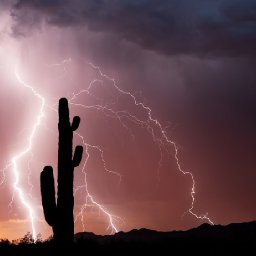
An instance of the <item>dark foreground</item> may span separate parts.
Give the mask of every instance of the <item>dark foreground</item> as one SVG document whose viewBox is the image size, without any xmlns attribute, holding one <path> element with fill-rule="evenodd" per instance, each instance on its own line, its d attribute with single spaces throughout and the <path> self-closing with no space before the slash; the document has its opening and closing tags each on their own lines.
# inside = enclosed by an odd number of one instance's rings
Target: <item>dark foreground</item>
<svg viewBox="0 0 256 256">
<path fill-rule="evenodd" d="M 3 240 L 0 243 L 0 256 L 13 255 L 17 256 L 22 255 L 26 256 L 33 255 L 96 255 L 100 254 L 105 255 L 144 255 L 152 253 L 155 255 L 219 255 L 256 255 L 256 220 L 254 222 L 235 224 L 224 226 L 203 224 L 197 228 L 186 231 L 160 232 L 145 229 L 133 230 L 127 233 L 121 232 L 110 236 L 99 236 L 92 233 L 79 233 L 75 235 L 75 243 L 73 247 L 68 249 L 63 246 L 55 249 L 52 241 L 39 242 L 34 244 L 24 241 L 18 244 L 13 244 Z"/>
</svg>

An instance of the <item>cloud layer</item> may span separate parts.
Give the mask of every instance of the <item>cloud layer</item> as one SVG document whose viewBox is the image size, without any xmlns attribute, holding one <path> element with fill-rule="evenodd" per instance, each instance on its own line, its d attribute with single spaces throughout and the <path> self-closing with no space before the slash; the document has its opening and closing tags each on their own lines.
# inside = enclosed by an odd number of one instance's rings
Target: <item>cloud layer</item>
<svg viewBox="0 0 256 256">
<path fill-rule="evenodd" d="M 81 0 L 65 1 L 55 0 L 51 1 L 39 0 L 19 0 L 13 7 L 13 15 L 17 21 L 15 29 L 16 33 L 23 33 L 28 29 L 43 22 L 53 25 L 62 27 L 79 26 L 87 26 L 91 31 L 109 32 L 117 35 L 139 45 L 143 48 L 152 50 L 164 54 L 172 55 L 183 54 L 194 54 L 204 56 L 226 55 L 225 56 L 256 54 L 256 3 L 252 0 L 222 0 L 214 1 L 196 0 L 192 1 L 182 0 L 161 0 L 157 1 L 151 0 L 134 1 L 128 0 L 121 1 L 113 0 L 109 1 Z"/>
</svg>

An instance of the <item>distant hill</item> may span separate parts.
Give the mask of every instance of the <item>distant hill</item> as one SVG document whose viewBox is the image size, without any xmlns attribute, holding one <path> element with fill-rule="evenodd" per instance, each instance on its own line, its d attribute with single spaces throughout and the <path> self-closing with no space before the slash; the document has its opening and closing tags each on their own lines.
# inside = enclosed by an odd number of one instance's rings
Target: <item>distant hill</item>
<svg viewBox="0 0 256 256">
<path fill-rule="evenodd" d="M 216 239 L 214 238 L 231 240 L 240 239 L 256 239 L 256 220 L 251 222 L 241 223 L 233 223 L 225 226 L 223 225 L 212 225 L 204 223 L 198 227 L 185 231 L 176 231 L 164 232 L 147 229 L 143 228 L 139 229 L 134 229 L 128 232 L 119 232 L 113 235 L 97 235 L 91 232 L 80 232 L 75 235 L 75 241 L 87 239 L 92 239 L 99 242 L 103 244 L 109 241 L 125 241 L 129 242 L 136 241 L 155 241 L 164 239 L 185 238 L 203 238 Z"/>
<path fill-rule="evenodd" d="M 256 221 L 245 223 L 235 223 L 224 226 L 220 225 L 216 225 L 212 226 L 208 224 L 203 224 L 196 228 L 185 231 L 179 231 L 163 232 L 151 230 L 143 228 L 139 230 L 135 229 L 128 232 L 119 232 L 113 235 L 98 235 L 88 232 L 82 232 L 75 234 L 75 242 L 73 247 L 68 250 L 61 248 L 55 249 L 51 240 L 34 244 L 30 244 L 22 243 L 18 245 L 12 244 L 5 241 L 0 242 L 0 254 L 5 256 L 12 255 L 18 256 L 21 255 L 27 256 L 38 255 L 77 255 L 81 256 L 86 255 L 146 255 L 202 255 L 206 256 L 210 255 L 246 255 L 256 255 Z"/>
<path fill-rule="evenodd" d="M 122 250 L 126 253 L 142 252 L 159 254 L 164 255 L 173 255 L 173 253 L 191 253 L 197 255 L 256 255 L 256 221 L 245 223 L 235 223 L 224 226 L 222 225 L 217 225 L 203 224 L 196 228 L 185 231 L 160 232 L 143 228 L 139 230 L 135 229 L 128 232 L 120 232 L 113 235 L 96 235 L 92 233 L 84 232 L 78 233 L 75 235 L 75 239 L 78 244 L 91 241 L 94 247 L 96 244 L 100 247 L 115 252 Z"/>
</svg>

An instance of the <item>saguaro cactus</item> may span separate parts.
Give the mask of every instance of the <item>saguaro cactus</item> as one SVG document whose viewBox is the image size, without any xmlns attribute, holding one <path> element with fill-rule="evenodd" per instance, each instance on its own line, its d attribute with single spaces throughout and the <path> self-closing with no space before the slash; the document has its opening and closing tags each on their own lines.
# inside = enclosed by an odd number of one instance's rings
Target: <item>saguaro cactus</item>
<svg viewBox="0 0 256 256">
<path fill-rule="evenodd" d="M 74 116 L 72 124 L 70 124 L 68 102 L 66 98 L 61 98 L 59 101 L 59 122 L 58 126 L 59 132 L 58 165 L 58 180 L 57 203 L 56 205 L 53 169 L 51 166 L 46 166 L 42 172 L 40 177 L 41 187 L 42 202 L 45 218 L 47 222 L 53 229 L 54 239 L 58 244 L 65 245 L 69 245 L 73 243 L 74 235 L 74 219 L 73 215 L 74 201 L 73 191 L 74 167 L 77 167 L 80 163 L 83 152 L 83 146 L 76 146 L 73 157 L 73 132 L 78 128 L 80 121 L 80 117 Z"/>
</svg>

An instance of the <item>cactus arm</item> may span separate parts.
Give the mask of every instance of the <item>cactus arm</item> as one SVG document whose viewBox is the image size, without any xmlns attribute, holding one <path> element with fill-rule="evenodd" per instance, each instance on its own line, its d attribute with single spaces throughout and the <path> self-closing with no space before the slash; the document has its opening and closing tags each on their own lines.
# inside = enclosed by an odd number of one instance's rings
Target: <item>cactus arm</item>
<svg viewBox="0 0 256 256">
<path fill-rule="evenodd" d="M 73 166 L 76 167 L 80 164 L 82 157 L 83 151 L 83 147 L 79 145 L 80 146 L 76 146 L 73 159 L 72 163 L 73 161 Z"/>
<path fill-rule="evenodd" d="M 56 210 L 55 191 L 54 183 L 53 170 L 51 166 L 46 166 L 42 172 L 41 171 L 40 182 L 41 188 L 42 202 L 44 213 L 45 219 L 49 225 L 53 227 L 55 222 Z"/>
<path fill-rule="evenodd" d="M 73 119 L 73 121 L 71 127 L 72 131 L 76 131 L 78 129 L 80 122 L 80 117 L 79 116 L 75 116 Z"/>
</svg>

